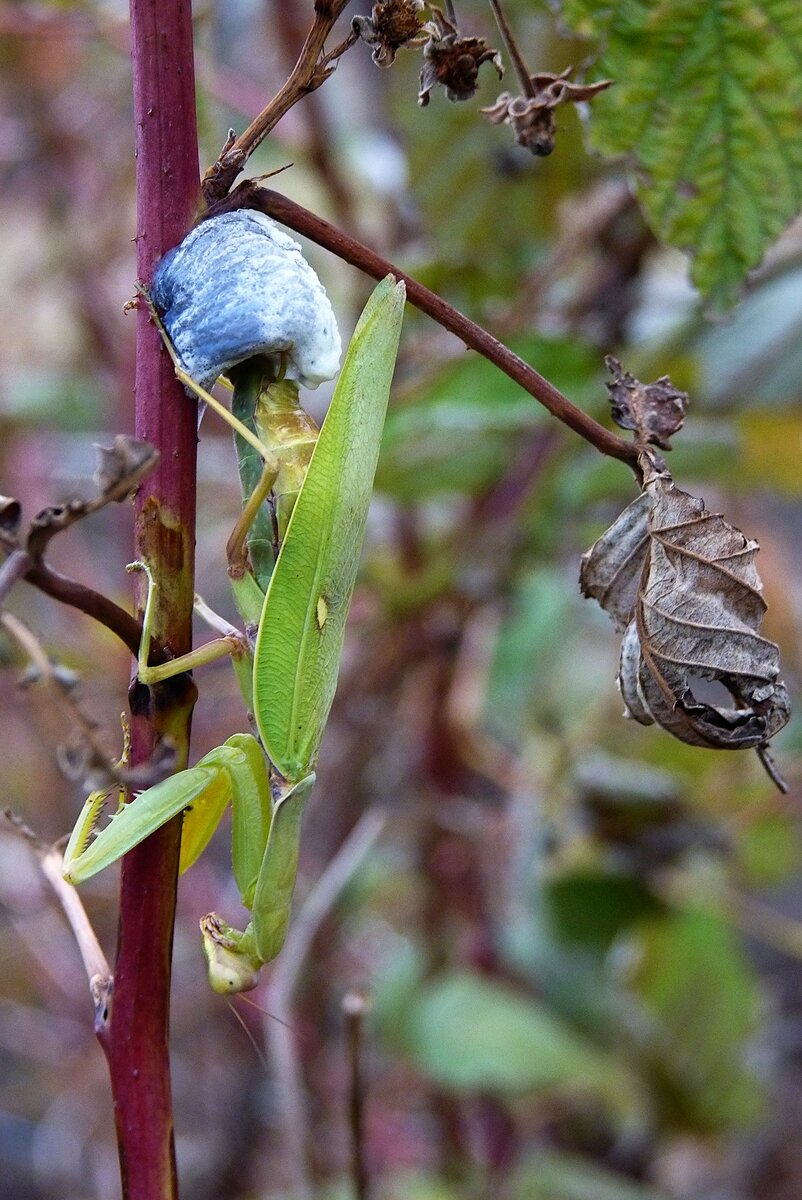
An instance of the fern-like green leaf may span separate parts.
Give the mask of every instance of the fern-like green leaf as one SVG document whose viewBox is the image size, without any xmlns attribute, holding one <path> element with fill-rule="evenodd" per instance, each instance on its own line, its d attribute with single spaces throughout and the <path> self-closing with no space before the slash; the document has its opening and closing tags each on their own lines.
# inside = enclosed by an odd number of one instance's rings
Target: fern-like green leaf
<svg viewBox="0 0 802 1200">
<path fill-rule="evenodd" d="M 691 278 L 714 309 L 721 311 L 733 305 L 746 276 L 802 206 L 802 6 L 798 0 L 625 0 L 613 4 L 590 0 L 564 0 L 563 17 L 577 33 L 602 38 L 602 55 L 593 76 L 613 78 L 616 85 L 594 99 L 591 115 L 591 142 L 603 155 L 628 156 L 635 166 L 639 197 L 652 227 L 661 239 L 692 254 Z"/>
</svg>

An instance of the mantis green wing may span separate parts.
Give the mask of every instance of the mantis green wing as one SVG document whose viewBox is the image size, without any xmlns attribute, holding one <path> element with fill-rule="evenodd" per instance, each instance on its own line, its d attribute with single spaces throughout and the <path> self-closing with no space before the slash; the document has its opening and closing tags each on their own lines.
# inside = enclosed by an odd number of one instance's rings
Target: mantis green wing
<svg viewBox="0 0 802 1200">
<path fill-rule="evenodd" d="M 259 732 L 269 757 L 283 777 L 293 783 L 305 778 L 313 767 L 335 692 L 347 613 L 354 588 L 400 334 L 405 298 L 405 286 L 389 277 L 376 287 L 356 328 L 331 403 L 294 508 L 265 599 L 254 656 L 254 708 Z"/>
</svg>

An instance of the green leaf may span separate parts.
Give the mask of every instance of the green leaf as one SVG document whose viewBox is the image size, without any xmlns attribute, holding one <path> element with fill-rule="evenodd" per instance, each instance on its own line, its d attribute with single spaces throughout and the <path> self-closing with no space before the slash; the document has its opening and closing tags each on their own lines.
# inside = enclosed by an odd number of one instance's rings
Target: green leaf
<svg viewBox="0 0 802 1200">
<path fill-rule="evenodd" d="M 601 1167 L 595 1163 L 576 1156 L 544 1152 L 525 1163 L 516 1171 L 509 1187 L 509 1200 L 665 1200 L 665 1194 L 647 1185 L 633 1181 Z"/>
<path fill-rule="evenodd" d="M 633 1082 L 625 1069 L 553 1015 L 545 1006 L 498 983 L 464 972 L 445 973 L 421 987 L 410 997 L 402 1027 L 395 1030 L 407 1054 L 437 1083 L 460 1092 L 492 1091 L 511 1094 L 557 1089 L 596 1095 L 621 1112 L 633 1101 Z"/>
<path fill-rule="evenodd" d="M 639 196 L 652 227 L 661 239 L 692 254 L 691 278 L 716 311 L 733 305 L 748 271 L 760 262 L 764 253 L 802 206 L 802 138 L 798 135 L 802 105 L 802 6 L 795 0 L 628 0 L 612 5 L 600 5 L 594 0 L 568 0 L 563 9 L 566 20 L 578 32 L 602 36 L 603 52 L 593 77 L 611 77 L 616 85 L 593 100 L 590 130 L 594 146 L 605 155 L 626 155 L 635 163 Z"/>
<path fill-rule="evenodd" d="M 697 1130 L 711 1131 L 748 1123 L 759 1113 L 761 1097 L 757 1082 L 744 1065 L 745 1044 L 757 1017 L 757 997 L 754 979 L 729 927 L 715 915 L 701 910 L 686 910 L 669 919 L 654 921 L 644 928 L 635 948 L 638 964 L 632 985 L 642 1001 L 647 1052 L 673 1115 Z"/>
<path fill-rule="evenodd" d="M 544 886 L 542 898 L 557 937 L 564 941 L 596 951 L 606 951 L 617 934 L 636 920 L 659 911 L 660 905 L 640 880 L 628 875 L 586 869 L 575 871 L 548 881 Z"/>
<path fill-rule="evenodd" d="M 405 288 L 388 277 L 375 289 L 356 328 L 302 488 L 297 499 L 265 600 L 254 657 L 254 705 L 259 732 L 271 761 L 286 779 L 296 781 L 306 775 L 314 764 L 335 692 L 347 616 L 357 572 L 402 322 Z"/>
</svg>

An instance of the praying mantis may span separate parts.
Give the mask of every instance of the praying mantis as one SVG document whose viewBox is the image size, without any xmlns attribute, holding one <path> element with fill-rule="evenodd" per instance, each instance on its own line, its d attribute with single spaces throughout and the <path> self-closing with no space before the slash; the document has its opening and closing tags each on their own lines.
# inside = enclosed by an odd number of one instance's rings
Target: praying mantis
<svg viewBox="0 0 802 1200">
<path fill-rule="evenodd" d="M 148 593 L 138 665 L 139 680 L 148 685 L 230 653 L 255 734 L 237 733 L 190 766 L 121 805 L 103 830 L 94 832 L 105 794 L 93 793 L 86 802 L 64 853 L 65 879 L 79 885 L 114 862 L 166 822 L 183 811 L 180 871 L 186 871 L 203 852 L 229 803 L 232 809 L 232 859 L 234 876 L 243 904 L 252 915 L 245 929 L 239 931 L 213 912 L 200 920 L 210 984 L 218 993 L 231 994 L 255 987 L 261 966 L 275 958 L 285 941 L 297 868 L 302 814 L 315 780 L 314 768 L 336 686 L 346 618 L 355 581 L 403 317 L 405 287 L 390 276 L 376 287 L 355 329 L 320 435 L 297 402 L 297 384 L 280 378 L 274 362 L 255 356 L 228 372 L 234 388 L 231 413 L 188 375 L 163 328 L 162 333 L 182 382 L 235 426 L 244 507 L 227 547 L 234 600 L 246 626 L 245 638 L 216 618 L 223 637 L 180 658 L 157 666 L 148 665 L 155 583 L 146 564 L 131 564 L 148 575 Z"/>
</svg>

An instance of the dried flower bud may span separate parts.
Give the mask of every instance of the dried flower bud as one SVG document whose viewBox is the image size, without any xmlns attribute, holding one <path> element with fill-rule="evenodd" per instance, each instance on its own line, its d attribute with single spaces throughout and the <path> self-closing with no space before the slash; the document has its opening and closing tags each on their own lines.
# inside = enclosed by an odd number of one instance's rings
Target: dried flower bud
<svg viewBox="0 0 802 1200">
<path fill-rule="evenodd" d="M 312 388 L 335 375 L 339 368 L 341 344 L 332 308 L 320 281 L 302 255 L 300 246 L 260 212 L 242 209 L 205 220 L 158 264 L 152 287 L 153 300 L 163 314 L 164 325 L 188 373 L 205 388 L 210 388 L 219 375 L 254 355 L 285 357 L 285 377 Z"/>
<path fill-rule="evenodd" d="M 561 103 L 588 100 L 612 84 L 612 79 L 588 85 L 570 83 L 567 79 L 574 67 L 570 67 L 558 75 L 547 73 L 534 74 L 530 78 L 530 95 L 514 97 L 506 92 L 501 94 L 495 104 L 480 111 L 494 124 L 506 123 L 512 127 L 517 143 L 525 147 L 536 156 L 547 156 L 553 151 L 556 132 L 554 111 Z"/>
<path fill-rule="evenodd" d="M 444 87 L 447 99 L 455 102 L 469 99 L 475 94 L 478 84 L 478 69 L 484 62 L 491 62 L 501 79 L 504 69 L 499 52 L 489 47 L 483 38 L 462 37 L 457 29 L 436 6 L 430 5 L 433 20 L 426 23 L 423 27 L 430 37 L 423 49 L 424 62 L 420 77 L 419 105 L 425 106 L 429 103 L 430 93 L 438 84 Z"/>
<path fill-rule="evenodd" d="M 412 46 L 421 44 L 423 0 L 379 0 L 373 7 L 371 17 L 357 16 L 352 19 L 352 28 L 362 40 L 373 47 L 372 60 L 376 65 L 386 68 L 393 64 L 398 49 L 405 45 Z"/>
</svg>

